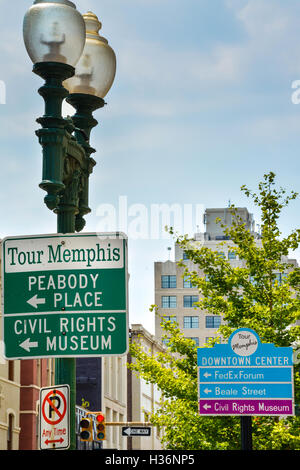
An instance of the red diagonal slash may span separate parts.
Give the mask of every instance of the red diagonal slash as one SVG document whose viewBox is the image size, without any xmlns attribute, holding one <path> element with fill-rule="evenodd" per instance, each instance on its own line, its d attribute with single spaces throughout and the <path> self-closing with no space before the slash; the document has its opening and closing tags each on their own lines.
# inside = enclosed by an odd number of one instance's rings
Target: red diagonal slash
<svg viewBox="0 0 300 470">
<path fill-rule="evenodd" d="M 53 403 L 54 402 L 47 397 L 46 400 L 49 404 L 52 409 L 56 412 L 60 419 L 63 417 L 62 413 L 59 412 L 59 411 Z"/>
</svg>

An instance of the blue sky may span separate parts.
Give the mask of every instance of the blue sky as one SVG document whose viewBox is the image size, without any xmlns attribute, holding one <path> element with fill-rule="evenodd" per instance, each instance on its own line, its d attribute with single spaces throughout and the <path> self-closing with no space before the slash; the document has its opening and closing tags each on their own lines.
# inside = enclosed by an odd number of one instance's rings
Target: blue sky
<svg viewBox="0 0 300 470">
<path fill-rule="evenodd" d="M 229 200 L 237 206 L 248 207 L 258 220 L 258 211 L 239 189 L 244 184 L 255 190 L 264 173 L 275 171 L 279 185 L 300 192 L 299 176 L 300 106 L 292 103 L 292 82 L 300 79 L 300 3 L 296 0 L 129 0 L 77 0 L 76 5 L 81 14 L 91 9 L 102 22 L 102 35 L 108 39 L 117 56 L 117 72 L 114 84 L 106 98 L 108 105 L 94 115 L 100 124 L 92 133 L 92 144 L 97 150 L 97 165 L 90 181 L 90 206 L 93 211 L 87 218 L 86 232 L 98 231 L 99 225 L 99 208 L 103 203 L 118 207 L 119 196 L 126 196 L 129 206 L 137 203 L 150 210 L 151 204 L 201 204 L 205 207 L 226 207 Z M 44 193 L 38 186 L 41 180 L 41 150 L 34 132 L 39 126 L 34 120 L 43 114 L 43 100 L 36 92 L 43 81 L 31 72 L 32 66 L 23 44 L 22 25 L 24 15 L 32 0 L 0 1 L 0 6 L 6 9 L 0 20 L 0 79 L 6 84 L 6 104 L 0 104 L 1 125 L 0 130 L 2 165 L 0 177 L 1 237 L 56 232 L 56 217 L 43 204 Z M 129 239 L 130 300 L 130 323 L 141 323 L 152 333 L 154 322 L 148 306 L 154 302 L 154 260 L 168 260 L 167 247 L 173 245 L 171 240 L 139 240 Z M 281 216 L 281 230 L 285 234 L 300 226 L 299 198 Z M 299 250 L 294 256 L 300 260 Z"/>
</svg>

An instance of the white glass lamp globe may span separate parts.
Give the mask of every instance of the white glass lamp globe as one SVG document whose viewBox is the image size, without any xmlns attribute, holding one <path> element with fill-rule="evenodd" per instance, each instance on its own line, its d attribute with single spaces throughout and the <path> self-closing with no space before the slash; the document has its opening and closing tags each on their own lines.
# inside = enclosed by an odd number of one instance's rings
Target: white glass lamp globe
<svg viewBox="0 0 300 470">
<path fill-rule="evenodd" d="M 101 23 L 93 12 L 89 12 L 83 15 L 86 27 L 86 40 L 84 49 L 82 55 L 75 68 L 75 75 L 63 83 L 68 90 L 70 94 L 77 93 L 92 95 L 102 98 L 104 98 L 112 86 L 116 72 L 116 57 L 114 51 L 109 45 L 107 40 L 99 35 L 98 31 L 101 29 Z"/>
<path fill-rule="evenodd" d="M 74 3 L 68 0 L 35 0 L 33 5 L 29 9 L 25 15 L 23 25 L 23 34 L 25 46 L 29 56 L 34 64 L 42 62 L 56 62 L 65 63 L 74 67 L 80 58 L 85 44 L 85 24 L 81 14 L 77 11 Z"/>
</svg>

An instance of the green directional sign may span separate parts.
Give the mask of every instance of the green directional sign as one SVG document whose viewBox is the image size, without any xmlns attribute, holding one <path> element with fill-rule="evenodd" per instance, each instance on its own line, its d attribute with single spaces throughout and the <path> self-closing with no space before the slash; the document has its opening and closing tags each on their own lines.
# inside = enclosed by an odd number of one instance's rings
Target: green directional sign
<svg viewBox="0 0 300 470">
<path fill-rule="evenodd" d="M 126 354 L 128 347 L 128 302 L 127 237 L 121 233 L 111 233 L 101 234 L 90 233 L 86 234 L 72 234 L 38 235 L 27 237 L 7 237 L 2 242 L 2 303 L 5 357 L 9 359 L 52 357 L 78 357 Z"/>
</svg>

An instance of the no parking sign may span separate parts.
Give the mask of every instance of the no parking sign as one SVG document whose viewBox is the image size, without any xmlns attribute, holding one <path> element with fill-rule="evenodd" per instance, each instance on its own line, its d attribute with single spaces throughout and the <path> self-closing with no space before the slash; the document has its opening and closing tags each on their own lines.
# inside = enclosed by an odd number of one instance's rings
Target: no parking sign
<svg viewBox="0 0 300 470">
<path fill-rule="evenodd" d="M 40 437 L 39 441 L 41 450 L 50 449 L 66 449 L 70 446 L 69 417 L 69 396 L 70 392 L 69 385 L 59 385 L 55 386 L 42 388 L 40 392 Z"/>
</svg>

